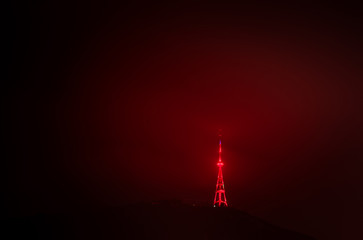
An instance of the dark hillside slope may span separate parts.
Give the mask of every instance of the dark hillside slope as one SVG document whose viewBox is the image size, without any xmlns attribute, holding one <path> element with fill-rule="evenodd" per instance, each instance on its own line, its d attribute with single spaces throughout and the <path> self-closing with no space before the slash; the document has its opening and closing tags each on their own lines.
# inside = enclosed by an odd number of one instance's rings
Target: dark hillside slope
<svg viewBox="0 0 363 240">
<path fill-rule="evenodd" d="M 62 216 L 39 215 L 32 217 L 21 219 L 13 219 L 10 223 L 10 230 L 14 239 L 199 239 L 219 239 L 217 240 L 229 239 L 258 240 L 262 239 L 295 240 L 308 240 L 313 238 L 294 232 L 276 227 L 249 215 L 241 211 L 231 208 L 192 207 L 193 206 L 178 204 L 140 204 L 117 209 L 111 209 L 100 211 L 80 211 Z"/>
</svg>

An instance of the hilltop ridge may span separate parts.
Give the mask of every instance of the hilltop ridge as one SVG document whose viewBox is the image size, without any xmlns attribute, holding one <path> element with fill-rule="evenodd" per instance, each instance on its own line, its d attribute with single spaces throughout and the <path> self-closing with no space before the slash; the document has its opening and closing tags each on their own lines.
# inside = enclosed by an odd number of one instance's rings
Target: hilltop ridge
<svg viewBox="0 0 363 240">
<path fill-rule="evenodd" d="M 22 237 L 29 239 L 219 239 L 229 239 L 260 240 L 264 239 L 293 240 L 313 240 L 314 238 L 295 232 L 277 227 L 237 209 L 231 208 L 218 208 L 188 205 L 178 201 L 158 201 L 160 202 L 132 204 L 119 208 L 113 208 L 89 211 L 81 210 L 69 214 L 59 215 L 38 215 L 21 219 L 13 219 L 11 222 L 11 228 L 15 239 Z"/>
</svg>

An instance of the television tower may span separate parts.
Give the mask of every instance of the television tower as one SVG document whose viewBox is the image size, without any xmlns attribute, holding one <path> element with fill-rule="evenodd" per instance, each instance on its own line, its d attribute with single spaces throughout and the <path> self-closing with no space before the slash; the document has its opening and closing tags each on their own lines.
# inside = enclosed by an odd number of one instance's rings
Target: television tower
<svg viewBox="0 0 363 240">
<path fill-rule="evenodd" d="M 222 166 L 225 164 L 222 162 L 221 155 L 222 151 L 221 142 L 221 132 L 219 132 L 219 159 L 217 164 L 218 168 L 218 174 L 216 188 L 215 196 L 214 201 L 214 207 L 226 207 L 228 206 L 225 194 L 224 181 L 223 182 Z"/>
</svg>

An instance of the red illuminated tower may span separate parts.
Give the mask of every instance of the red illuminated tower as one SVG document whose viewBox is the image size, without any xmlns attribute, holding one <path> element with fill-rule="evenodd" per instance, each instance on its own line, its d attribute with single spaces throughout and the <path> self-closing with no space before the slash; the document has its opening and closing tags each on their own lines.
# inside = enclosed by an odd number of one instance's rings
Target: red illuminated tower
<svg viewBox="0 0 363 240">
<path fill-rule="evenodd" d="M 217 164 L 218 168 L 218 175 L 216 189 L 214 201 L 214 207 L 226 207 L 228 206 L 225 194 L 224 181 L 223 182 L 222 166 L 225 164 L 222 162 L 221 155 L 222 151 L 221 144 L 221 133 L 219 133 L 219 159 Z"/>
</svg>

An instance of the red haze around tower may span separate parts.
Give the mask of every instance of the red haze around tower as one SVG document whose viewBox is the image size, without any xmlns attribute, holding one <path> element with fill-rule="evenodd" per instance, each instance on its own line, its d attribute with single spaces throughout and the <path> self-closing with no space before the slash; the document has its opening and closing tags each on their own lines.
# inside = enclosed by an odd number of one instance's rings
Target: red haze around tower
<svg viewBox="0 0 363 240">
<path fill-rule="evenodd" d="M 215 191 L 216 129 L 223 128 L 223 158 L 229 160 L 223 168 L 224 178 L 227 184 L 229 204 L 283 227 L 306 233 L 321 239 L 351 239 L 360 219 L 357 213 L 361 206 L 361 139 L 362 133 L 361 94 L 362 90 L 361 49 L 362 36 L 357 19 L 362 15 L 355 12 L 354 7 L 347 9 L 341 6 L 278 6 L 254 4 L 227 5 L 185 5 L 155 6 L 131 4 L 114 7 L 90 3 L 71 6 L 49 2 L 20 7 L 14 11 L 14 33 L 8 35 L 14 39 L 9 89 L 4 96 L 7 107 L 4 115 L 10 120 L 4 126 L 10 137 L 6 138 L 10 153 L 6 200 L 9 210 L 26 214 L 90 206 L 116 206 L 133 202 L 175 198 L 211 201 L 211 193 Z"/>
</svg>

